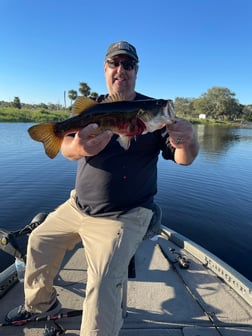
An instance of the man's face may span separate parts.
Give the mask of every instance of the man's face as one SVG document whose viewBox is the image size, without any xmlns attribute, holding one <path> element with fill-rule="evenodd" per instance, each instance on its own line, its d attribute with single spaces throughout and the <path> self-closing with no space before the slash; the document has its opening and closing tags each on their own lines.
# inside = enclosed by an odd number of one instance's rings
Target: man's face
<svg viewBox="0 0 252 336">
<path fill-rule="evenodd" d="M 133 99 L 135 94 L 135 85 L 137 74 L 138 67 L 134 60 L 126 55 L 118 55 L 104 62 L 104 69 L 107 88 L 110 95 L 114 94 L 119 93 L 127 99 Z"/>
</svg>

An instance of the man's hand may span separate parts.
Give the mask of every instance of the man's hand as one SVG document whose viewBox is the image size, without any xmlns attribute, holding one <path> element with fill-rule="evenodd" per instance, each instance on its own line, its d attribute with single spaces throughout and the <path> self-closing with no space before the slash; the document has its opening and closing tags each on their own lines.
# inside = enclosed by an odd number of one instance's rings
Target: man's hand
<svg viewBox="0 0 252 336">
<path fill-rule="evenodd" d="M 197 155 L 199 150 L 199 146 L 197 138 L 194 130 L 192 125 L 189 121 L 182 119 L 177 118 L 175 123 L 171 124 L 172 125 L 167 125 L 167 130 L 169 134 L 169 140 L 172 146 L 176 148 L 175 155 L 175 161 L 180 164 L 186 165 L 191 164 Z"/>
<path fill-rule="evenodd" d="M 190 144 L 194 139 L 195 136 L 193 128 L 191 123 L 186 120 L 176 118 L 176 122 L 167 126 L 167 128 L 169 135 L 169 139 L 172 146 L 176 148 L 182 148 L 182 146 Z"/>
<path fill-rule="evenodd" d="M 90 124 L 76 133 L 74 137 L 66 136 L 63 141 L 61 148 L 62 155 L 67 158 L 71 160 L 77 160 L 85 156 L 92 156 L 96 155 L 105 148 L 111 139 L 113 134 L 109 129 L 101 133 L 97 133 L 97 129 L 98 125 L 96 124 Z"/>
</svg>

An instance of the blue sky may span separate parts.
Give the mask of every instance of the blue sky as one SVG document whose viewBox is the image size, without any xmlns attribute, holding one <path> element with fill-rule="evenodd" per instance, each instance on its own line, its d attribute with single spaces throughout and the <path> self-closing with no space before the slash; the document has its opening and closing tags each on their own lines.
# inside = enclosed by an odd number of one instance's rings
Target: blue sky
<svg viewBox="0 0 252 336">
<path fill-rule="evenodd" d="M 125 39 L 136 46 L 140 60 L 136 90 L 143 93 L 157 98 L 198 97 L 214 86 L 226 87 L 236 94 L 236 97 L 241 104 L 252 104 L 252 0 L 129 0 L 125 1 L 45 0 L 0 0 L 0 100 L 12 101 L 17 95 L 23 103 L 47 103 L 64 104 L 64 92 L 73 89 L 78 90 L 80 82 L 87 82 L 91 89 L 100 94 L 106 92 L 103 69 L 104 56 L 109 43 Z"/>
</svg>

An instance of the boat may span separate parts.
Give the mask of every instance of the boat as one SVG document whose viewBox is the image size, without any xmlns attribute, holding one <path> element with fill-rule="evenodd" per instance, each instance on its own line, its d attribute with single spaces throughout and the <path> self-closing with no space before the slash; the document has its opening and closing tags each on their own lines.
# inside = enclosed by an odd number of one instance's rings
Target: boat
<svg viewBox="0 0 252 336">
<path fill-rule="evenodd" d="M 120 336 L 240 336 L 247 336 L 252 335 L 252 283 L 242 275 L 217 257 L 205 249 L 184 236 L 162 225 L 160 234 L 142 242 L 134 258 L 135 274 L 122 287 L 122 312 L 124 319 L 124 323 L 120 332 Z M 45 328 L 53 330 L 55 321 L 64 331 L 66 335 L 80 335 L 82 305 L 85 295 L 86 270 L 87 266 L 83 256 L 83 245 L 78 245 L 66 254 L 61 270 L 55 280 L 55 285 L 63 308 L 62 314 L 55 317 L 50 321 L 32 321 L 20 326 L 5 326 L 0 323 L 0 334 L 6 336 L 35 336 L 44 335 Z M 1 306 L 0 321 L 3 322 L 6 313 L 15 306 L 23 303 L 24 296 L 22 283 L 17 281 L 16 269 L 11 265 L 0 277 L 2 291 L 0 300 Z"/>
</svg>

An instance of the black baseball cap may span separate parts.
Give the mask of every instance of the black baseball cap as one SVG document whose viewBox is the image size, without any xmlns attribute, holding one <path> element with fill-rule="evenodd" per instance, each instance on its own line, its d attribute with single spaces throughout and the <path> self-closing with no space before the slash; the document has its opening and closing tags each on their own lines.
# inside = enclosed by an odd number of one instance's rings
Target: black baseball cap
<svg viewBox="0 0 252 336">
<path fill-rule="evenodd" d="M 108 58 L 112 58 L 113 56 L 120 55 L 122 54 L 127 55 L 133 59 L 137 62 L 138 62 L 138 56 L 135 47 L 129 43 L 125 41 L 120 41 L 118 42 L 112 43 L 109 47 L 106 54 L 105 59 L 106 61 Z"/>
</svg>

